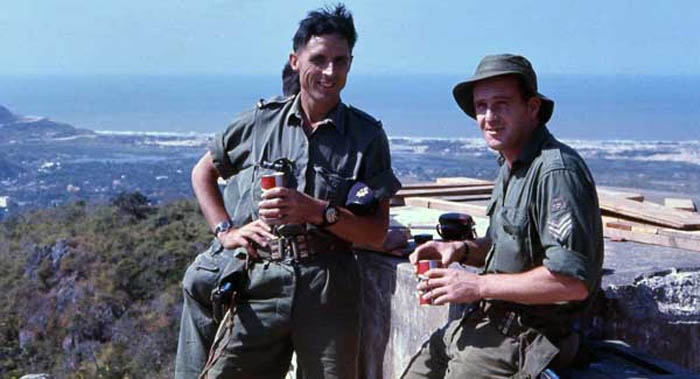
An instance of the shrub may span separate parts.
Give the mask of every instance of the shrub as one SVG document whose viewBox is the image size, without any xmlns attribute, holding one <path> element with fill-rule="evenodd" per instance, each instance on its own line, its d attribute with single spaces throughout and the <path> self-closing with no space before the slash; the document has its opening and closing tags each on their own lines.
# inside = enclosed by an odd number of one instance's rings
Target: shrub
<svg viewBox="0 0 700 379">
<path fill-rule="evenodd" d="M 181 304 L 180 280 L 188 263 L 207 246 L 211 238 L 199 209 L 193 200 L 181 200 L 155 207 L 151 206 L 143 195 L 136 193 L 122 193 L 109 205 L 97 206 L 75 203 L 55 208 L 33 211 L 0 222 L 0 286 L 0 369 L 0 377 L 16 377 L 33 372 L 50 372 L 53 377 L 171 377 Z M 24 346 L 19 346 L 20 334 L 26 336 Z"/>
</svg>

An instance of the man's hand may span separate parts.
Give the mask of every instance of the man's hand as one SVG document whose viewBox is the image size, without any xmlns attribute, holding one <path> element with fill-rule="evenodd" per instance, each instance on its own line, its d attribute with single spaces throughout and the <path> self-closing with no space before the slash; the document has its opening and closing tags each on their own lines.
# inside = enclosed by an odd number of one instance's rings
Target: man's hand
<svg viewBox="0 0 700 379">
<path fill-rule="evenodd" d="M 426 272 L 427 280 L 423 280 L 418 284 L 417 288 L 422 294 L 423 299 L 430 301 L 433 305 L 441 305 L 447 303 L 468 303 L 480 300 L 482 297 L 481 291 L 482 277 L 464 270 L 454 269 L 431 269 Z"/>
<path fill-rule="evenodd" d="M 323 221 L 322 215 L 325 204 L 319 200 L 313 198 L 308 195 L 291 188 L 276 187 L 265 191 L 262 195 L 262 200 L 258 205 L 260 218 L 269 225 L 290 224 L 302 224 L 307 223 L 320 225 Z"/>
<path fill-rule="evenodd" d="M 450 263 L 459 261 L 463 256 L 465 250 L 463 242 L 459 241 L 451 241 L 447 242 L 443 241 L 429 241 L 418 247 L 409 257 L 411 263 L 415 265 L 420 260 L 428 259 L 437 260 L 441 260 L 444 266 L 447 267 Z"/>
<path fill-rule="evenodd" d="M 260 220 L 256 220 L 238 229 L 231 229 L 226 232 L 219 233 L 218 237 L 225 249 L 234 249 L 240 247 L 245 247 L 248 253 L 252 257 L 258 257 L 252 242 L 254 242 L 261 246 L 267 246 L 267 240 L 275 237 L 271 232 L 271 228 L 264 222 Z"/>
</svg>

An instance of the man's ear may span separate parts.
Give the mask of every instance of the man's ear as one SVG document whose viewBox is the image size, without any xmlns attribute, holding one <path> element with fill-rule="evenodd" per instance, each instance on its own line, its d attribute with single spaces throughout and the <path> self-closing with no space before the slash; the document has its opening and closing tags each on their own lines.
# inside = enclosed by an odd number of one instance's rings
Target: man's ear
<svg viewBox="0 0 700 379">
<path fill-rule="evenodd" d="M 289 55 L 289 60 L 290 66 L 294 71 L 298 71 L 298 57 L 296 53 L 297 52 L 291 52 Z"/>
<path fill-rule="evenodd" d="M 528 101 L 527 105 L 528 107 L 528 114 L 534 119 L 538 119 L 538 116 L 541 105 L 541 101 L 538 97 L 534 96 L 532 96 Z"/>
</svg>

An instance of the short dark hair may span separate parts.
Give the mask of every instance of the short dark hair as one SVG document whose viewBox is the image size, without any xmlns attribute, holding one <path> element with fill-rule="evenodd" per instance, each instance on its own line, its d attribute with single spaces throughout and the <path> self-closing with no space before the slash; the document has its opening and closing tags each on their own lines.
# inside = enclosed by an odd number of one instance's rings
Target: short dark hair
<svg viewBox="0 0 700 379">
<path fill-rule="evenodd" d="M 312 36 L 318 36 L 330 34 L 338 34 L 345 38 L 351 50 L 352 50 L 357 39 L 357 36 L 352 15 L 343 4 L 338 4 L 334 7 L 325 7 L 309 12 L 305 18 L 301 20 L 298 28 L 293 38 L 293 46 L 294 52 L 306 45 Z"/>
<path fill-rule="evenodd" d="M 289 62 L 286 62 L 282 72 L 282 90 L 284 96 L 288 96 L 295 95 L 300 92 L 299 75 L 297 71 L 294 71 Z"/>
</svg>

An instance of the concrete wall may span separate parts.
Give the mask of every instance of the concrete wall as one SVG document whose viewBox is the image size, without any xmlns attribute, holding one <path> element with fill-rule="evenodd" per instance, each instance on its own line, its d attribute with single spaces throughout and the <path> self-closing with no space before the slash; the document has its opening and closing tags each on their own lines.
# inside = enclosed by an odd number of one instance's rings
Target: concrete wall
<svg viewBox="0 0 700 379">
<path fill-rule="evenodd" d="M 398 378 L 409 361 L 434 330 L 445 325 L 449 319 L 460 317 L 463 306 L 420 306 L 415 289 L 418 283 L 412 266 L 407 260 L 369 252 L 358 253 L 358 260 L 363 273 L 364 301 L 361 356 L 360 361 L 363 378 Z"/>
</svg>

